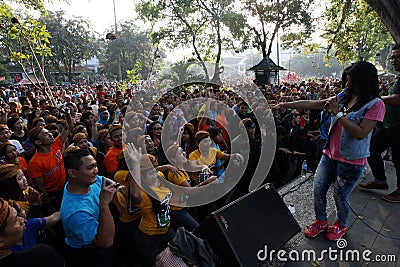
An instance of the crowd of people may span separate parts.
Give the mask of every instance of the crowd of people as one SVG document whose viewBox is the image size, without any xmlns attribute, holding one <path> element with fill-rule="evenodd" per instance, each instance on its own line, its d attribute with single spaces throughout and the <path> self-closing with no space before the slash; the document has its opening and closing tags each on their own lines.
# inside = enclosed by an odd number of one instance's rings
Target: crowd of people
<svg viewBox="0 0 400 267">
<path fill-rule="evenodd" d="M 36 262 L 46 266 L 89 266 L 153 266 L 180 226 L 194 232 L 209 213 L 248 193 L 251 180 L 259 164 L 265 164 L 262 149 L 275 151 L 269 167 L 264 169 L 265 181 L 280 187 L 299 174 L 302 161 L 306 161 L 311 172 L 315 172 L 314 185 L 314 205 L 316 220 L 304 230 L 307 237 L 313 237 L 327 230 L 327 239 L 336 240 L 346 234 L 349 211 L 348 197 L 362 175 L 367 160 L 376 180 L 358 186 L 365 189 L 388 189 L 381 154 L 387 147 L 392 147 L 392 158 L 399 178 L 400 170 L 396 130 L 400 124 L 399 103 L 400 85 L 396 81 L 379 81 L 375 67 L 371 63 L 360 61 L 344 69 L 342 78 L 266 85 L 256 90 L 254 85 L 246 83 L 230 88 L 209 84 L 193 84 L 178 90 L 169 90 L 159 94 L 152 88 L 133 88 L 121 91 L 118 84 L 80 85 L 54 87 L 45 93 L 32 88 L 1 88 L 0 143 L 0 266 L 22 266 L 26 262 Z M 184 192 L 200 188 L 206 193 L 208 188 L 231 183 L 231 188 L 222 198 L 196 208 L 184 207 L 190 200 L 187 194 L 171 189 L 170 183 Z M 332 226 L 327 225 L 326 194 L 332 184 L 338 217 Z M 391 58 L 394 68 L 400 72 L 400 46 L 396 45 Z M 388 201 L 400 202 L 399 184 L 397 190 L 382 198 Z M 276 138 L 275 147 L 269 147 L 268 138 Z M 231 178 L 241 169 L 240 179 Z"/>
</svg>

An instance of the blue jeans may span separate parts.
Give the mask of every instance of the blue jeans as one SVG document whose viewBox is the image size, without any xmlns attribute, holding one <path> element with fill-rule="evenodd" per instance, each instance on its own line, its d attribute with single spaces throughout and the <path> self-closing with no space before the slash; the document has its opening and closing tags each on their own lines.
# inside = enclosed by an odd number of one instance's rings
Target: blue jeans
<svg viewBox="0 0 400 267">
<path fill-rule="evenodd" d="M 333 182 L 334 198 L 337 211 L 336 220 L 338 222 L 343 226 L 347 226 L 350 208 L 348 202 L 349 196 L 359 179 L 362 175 L 364 170 L 364 166 L 350 164 L 337 161 L 331 159 L 327 156 L 323 155 L 317 168 L 313 185 L 315 215 L 318 220 L 327 220 L 327 215 L 326 208 L 327 202 L 326 197 L 328 190 Z"/>
<path fill-rule="evenodd" d="M 199 223 L 193 218 L 187 210 L 185 207 L 184 209 L 178 210 L 172 210 L 170 211 L 171 217 L 171 227 L 175 230 L 180 227 L 184 227 L 185 229 L 189 231 L 193 231 L 199 227 Z"/>
</svg>

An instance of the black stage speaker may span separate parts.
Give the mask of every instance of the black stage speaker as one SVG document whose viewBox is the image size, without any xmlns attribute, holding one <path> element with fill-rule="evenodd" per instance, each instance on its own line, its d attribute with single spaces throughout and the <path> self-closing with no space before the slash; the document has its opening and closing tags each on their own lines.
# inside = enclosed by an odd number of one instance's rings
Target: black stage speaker
<svg viewBox="0 0 400 267">
<path fill-rule="evenodd" d="M 242 197 L 214 212 L 205 219 L 195 233 L 198 236 L 208 241 L 214 251 L 220 259 L 222 266 L 231 267 L 237 266 L 250 267 L 259 266 L 264 262 L 257 256 L 259 252 L 261 259 L 265 253 L 259 251 L 268 247 L 267 251 L 276 250 L 282 246 L 300 231 L 300 227 L 290 212 L 282 199 L 271 184 L 266 184 L 258 189 Z"/>
</svg>

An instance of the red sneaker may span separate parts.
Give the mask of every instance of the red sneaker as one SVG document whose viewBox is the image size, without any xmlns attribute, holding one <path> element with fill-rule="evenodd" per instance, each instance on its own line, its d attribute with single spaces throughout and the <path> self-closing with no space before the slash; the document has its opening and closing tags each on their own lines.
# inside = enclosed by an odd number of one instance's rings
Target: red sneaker
<svg viewBox="0 0 400 267">
<path fill-rule="evenodd" d="M 339 239 L 344 235 L 345 235 L 348 229 L 348 228 L 341 225 L 336 221 L 335 221 L 333 225 L 328 227 L 328 232 L 326 235 L 326 237 L 328 240 L 335 241 Z"/>
<path fill-rule="evenodd" d="M 305 236 L 311 238 L 312 238 L 318 235 L 319 233 L 324 232 L 328 230 L 328 225 L 327 220 L 320 220 L 316 219 L 313 223 L 308 226 L 304 232 Z"/>
</svg>

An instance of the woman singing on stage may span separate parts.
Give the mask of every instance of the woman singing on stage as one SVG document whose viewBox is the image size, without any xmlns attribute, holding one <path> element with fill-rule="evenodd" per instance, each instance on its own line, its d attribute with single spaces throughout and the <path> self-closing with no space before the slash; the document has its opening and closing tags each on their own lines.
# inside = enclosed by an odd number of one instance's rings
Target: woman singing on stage
<svg viewBox="0 0 400 267">
<path fill-rule="evenodd" d="M 305 100 L 282 103 L 276 107 L 315 109 L 327 108 L 331 113 L 332 119 L 328 139 L 323 151 L 323 155 L 316 171 L 313 186 L 314 199 L 315 221 L 306 228 L 305 235 L 310 238 L 317 236 L 320 232 L 327 232 L 326 238 L 333 241 L 341 238 L 347 231 L 350 206 L 348 200 L 350 194 L 363 173 L 364 167 L 370 154 L 369 150 L 372 131 L 377 122 L 382 122 L 385 114 L 385 106 L 379 95 L 379 85 L 376 68 L 370 62 L 360 61 L 345 69 L 343 76 L 346 80 L 346 89 L 338 96 L 322 100 Z M 335 222 L 328 227 L 326 207 L 327 203 L 326 196 L 329 188 L 333 183 L 334 198 L 337 212 Z"/>
</svg>

